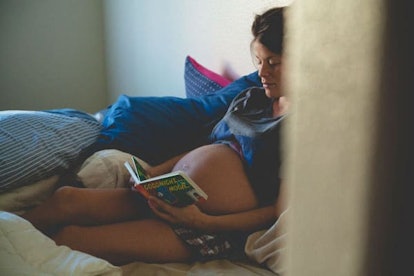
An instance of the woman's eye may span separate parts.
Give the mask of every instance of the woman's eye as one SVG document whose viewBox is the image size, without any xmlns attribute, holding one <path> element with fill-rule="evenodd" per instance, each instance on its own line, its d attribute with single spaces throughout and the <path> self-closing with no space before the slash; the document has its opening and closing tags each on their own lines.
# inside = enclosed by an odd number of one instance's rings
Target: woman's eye
<svg viewBox="0 0 414 276">
<path fill-rule="evenodd" d="M 273 60 L 269 60 L 269 62 L 268 62 L 270 66 L 277 66 L 281 64 L 281 62 Z"/>
</svg>

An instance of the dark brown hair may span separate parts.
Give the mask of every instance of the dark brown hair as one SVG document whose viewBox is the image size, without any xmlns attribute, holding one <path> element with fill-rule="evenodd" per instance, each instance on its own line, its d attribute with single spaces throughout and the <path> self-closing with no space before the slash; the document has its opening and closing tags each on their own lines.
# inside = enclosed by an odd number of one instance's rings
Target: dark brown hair
<svg viewBox="0 0 414 276">
<path fill-rule="evenodd" d="M 273 8 L 267 11 L 260 15 L 256 15 L 253 23 L 251 29 L 252 33 L 254 37 L 252 42 L 257 41 L 262 44 L 271 51 L 277 54 L 282 54 L 283 46 L 284 27 L 283 8 L 277 7 L 279 8 Z"/>
</svg>

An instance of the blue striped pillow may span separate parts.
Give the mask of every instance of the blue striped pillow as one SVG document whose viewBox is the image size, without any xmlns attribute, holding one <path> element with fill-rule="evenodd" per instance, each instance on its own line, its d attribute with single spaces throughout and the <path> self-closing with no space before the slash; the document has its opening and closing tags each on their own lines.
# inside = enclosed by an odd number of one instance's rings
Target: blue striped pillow
<svg viewBox="0 0 414 276">
<path fill-rule="evenodd" d="M 68 169 L 79 156 L 84 149 L 96 141 L 102 126 L 92 117 L 83 112 L 71 111 L 69 115 L 61 113 L 57 110 L 52 112 L 40 111 L 0 111 L 0 192 L 19 187 L 24 186 Z"/>
</svg>

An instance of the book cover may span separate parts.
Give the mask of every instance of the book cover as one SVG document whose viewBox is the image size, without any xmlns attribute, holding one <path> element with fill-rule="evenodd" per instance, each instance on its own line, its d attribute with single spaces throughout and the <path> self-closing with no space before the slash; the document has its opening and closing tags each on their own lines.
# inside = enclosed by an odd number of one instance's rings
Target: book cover
<svg viewBox="0 0 414 276">
<path fill-rule="evenodd" d="M 132 162 L 134 166 L 134 171 L 140 181 L 146 180 L 148 178 L 148 174 L 139 162 L 137 158 L 135 156 L 131 156 Z"/>
<path fill-rule="evenodd" d="M 146 198 L 147 198 L 151 195 L 162 199 L 169 204 L 180 207 L 189 205 L 201 200 L 207 200 L 207 194 L 187 175 L 182 171 L 176 171 L 159 176 L 142 180 L 138 176 L 139 173 L 132 168 L 128 162 L 124 163 L 136 183 L 134 184 L 134 188 Z M 141 166 L 143 175 L 146 177 L 148 176 Z"/>
</svg>

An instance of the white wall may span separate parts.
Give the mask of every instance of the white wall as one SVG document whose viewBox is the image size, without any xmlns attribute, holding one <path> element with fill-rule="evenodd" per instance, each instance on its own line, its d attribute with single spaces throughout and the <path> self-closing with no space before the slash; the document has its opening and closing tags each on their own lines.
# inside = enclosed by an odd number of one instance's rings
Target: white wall
<svg viewBox="0 0 414 276">
<path fill-rule="evenodd" d="M 286 1 L 246 0 L 181 0 L 177 1 L 163 0 L 104 0 L 104 8 L 107 66 L 108 64 L 108 88 L 111 101 L 115 100 L 119 94 L 138 95 L 169 95 L 184 96 L 184 62 L 186 55 L 191 55 L 202 64 L 215 71 L 222 72 L 226 66 L 231 66 L 238 75 L 244 75 L 255 70 L 251 62 L 249 45 L 251 39 L 250 28 L 254 15 L 270 7 Z"/>
<path fill-rule="evenodd" d="M 249 46 L 251 38 L 250 28 L 254 15 L 262 12 L 270 7 L 290 2 L 290 0 L 136 0 L 75 0 L 69 1 L 57 0 L 0 0 L 0 109 L 41 109 L 70 107 L 92 112 L 99 110 L 116 100 L 119 94 L 138 95 L 167 95 L 184 96 L 184 61 L 186 55 L 190 55 L 207 67 L 220 73 L 230 66 L 236 75 L 244 75 L 255 70 L 251 62 Z"/>
<path fill-rule="evenodd" d="M 96 111 L 106 106 L 107 102 L 106 94 L 106 77 L 104 57 L 102 6 L 102 0 L 77 0 L 67 1 L 45 0 L 0 0 L 0 109 L 42 109 L 70 107 L 92 112 Z"/>
</svg>

